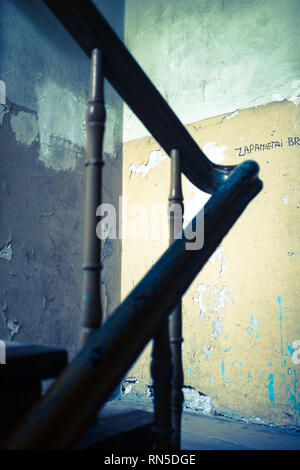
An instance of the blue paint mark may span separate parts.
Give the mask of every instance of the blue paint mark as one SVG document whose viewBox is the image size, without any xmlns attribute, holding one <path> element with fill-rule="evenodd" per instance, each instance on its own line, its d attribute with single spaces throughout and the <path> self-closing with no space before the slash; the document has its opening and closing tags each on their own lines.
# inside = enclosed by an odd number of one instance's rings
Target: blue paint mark
<svg viewBox="0 0 300 470">
<path fill-rule="evenodd" d="M 242 362 L 240 362 L 240 366 L 242 366 Z"/>
<path fill-rule="evenodd" d="M 222 376 L 222 380 L 226 383 L 231 384 L 231 382 L 230 378 L 226 376 L 225 371 L 225 364 L 223 360 L 221 364 Z"/>
<path fill-rule="evenodd" d="M 233 361 L 232 364 L 233 365 L 238 361 Z"/>
<path fill-rule="evenodd" d="M 190 378 L 192 374 L 192 369 L 190 367 Z"/>
<path fill-rule="evenodd" d="M 294 352 L 294 348 L 288 344 L 287 345 L 288 353 L 291 357 L 292 356 Z"/>
<path fill-rule="evenodd" d="M 280 319 L 280 328 L 281 344 L 281 352 L 283 356 L 284 354 L 283 344 L 282 329 L 282 311 L 281 300 L 282 300 L 280 296 L 278 296 L 277 299 L 279 305 Z"/>
<path fill-rule="evenodd" d="M 232 348 L 231 345 L 229 348 L 224 350 L 225 352 L 229 352 Z"/>
<path fill-rule="evenodd" d="M 251 372 L 249 370 L 248 375 L 249 378 L 251 376 Z"/>
<path fill-rule="evenodd" d="M 268 378 L 269 382 L 268 387 L 269 398 L 273 405 L 271 406 L 274 406 L 274 378 L 273 374 L 270 374 Z"/>
<path fill-rule="evenodd" d="M 251 317 L 250 324 L 253 326 L 250 326 L 246 329 L 250 337 L 255 333 L 256 333 L 258 326 L 258 322 L 254 317 L 252 314 Z M 255 338 L 256 337 L 257 338 L 260 336 L 256 334 Z M 256 341 L 253 343 L 256 344 Z"/>
<path fill-rule="evenodd" d="M 84 302 L 87 302 L 88 300 L 88 296 L 86 293 L 82 295 L 84 296 L 82 297 Z"/>
<path fill-rule="evenodd" d="M 268 363 L 268 366 L 272 366 L 272 363 Z"/>
<path fill-rule="evenodd" d="M 257 330 L 258 325 L 258 321 L 255 319 L 253 315 L 251 315 L 250 325 L 251 324 L 252 324 L 254 329 L 254 332 L 258 331 Z"/>
<path fill-rule="evenodd" d="M 212 383 L 212 378 L 209 378 L 209 383 Z"/>
<path fill-rule="evenodd" d="M 253 329 L 250 327 L 247 328 L 247 329 L 249 336 L 251 336 L 253 332 Z"/>
</svg>

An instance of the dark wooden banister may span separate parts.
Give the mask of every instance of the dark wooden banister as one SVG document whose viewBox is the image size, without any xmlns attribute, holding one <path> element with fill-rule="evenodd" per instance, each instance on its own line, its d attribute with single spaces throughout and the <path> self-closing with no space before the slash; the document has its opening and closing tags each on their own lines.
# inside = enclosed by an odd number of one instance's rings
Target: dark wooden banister
<svg viewBox="0 0 300 470">
<path fill-rule="evenodd" d="M 6 442 L 6 449 L 58 449 L 71 448 L 76 441 L 88 426 L 92 417 L 102 406 L 149 341 L 157 334 L 162 322 L 176 306 L 194 278 L 249 203 L 262 188 L 262 183 L 258 177 L 259 166 L 253 161 L 246 161 L 239 165 L 190 223 L 183 233 L 182 239 L 176 239 L 135 288 L 102 326 L 91 336 L 86 345 L 64 371 L 19 427 L 15 434 Z M 204 246 L 200 251 L 186 250 L 186 243 L 193 226 L 204 209 Z"/>
<path fill-rule="evenodd" d="M 90 0 L 44 0 L 44 1 L 86 54 L 90 57 L 93 48 L 99 48 L 104 56 L 104 64 L 105 76 L 111 84 L 169 156 L 171 149 L 176 148 L 181 154 L 181 170 L 191 182 L 202 190 L 212 194 L 226 179 L 233 170 L 234 166 L 222 166 L 215 164 L 208 159 L 196 143 L 175 114 L 160 94 L 95 6 Z"/>
</svg>

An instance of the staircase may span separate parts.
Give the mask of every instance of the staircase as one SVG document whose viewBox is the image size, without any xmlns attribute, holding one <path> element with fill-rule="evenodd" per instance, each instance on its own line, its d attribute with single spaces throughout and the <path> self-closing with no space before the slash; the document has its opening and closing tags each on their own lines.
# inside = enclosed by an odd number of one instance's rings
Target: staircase
<svg viewBox="0 0 300 470">
<path fill-rule="evenodd" d="M 43 381 L 57 377 L 67 365 L 67 354 L 65 350 L 55 348 L 11 342 L 6 342 L 6 364 L 0 367 L 0 441 L 5 439 L 10 432 L 41 397 Z"/>
<path fill-rule="evenodd" d="M 82 348 L 75 359 L 67 365 L 66 353 L 60 350 L 24 345 L 8 347 L 7 366 L 0 369 L 0 378 L 4 386 L 1 391 L 8 406 L 2 411 L 5 425 L 1 427 L 2 447 L 8 449 L 116 449 L 142 448 L 160 450 L 180 449 L 183 374 L 181 360 L 181 299 L 190 284 L 250 202 L 261 191 L 262 183 L 258 178 L 259 166 L 253 161 L 246 161 L 236 167 L 217 165 L 208 160 L 161 96 L 90 0 L 43 0 L 91 59 L 91 84 L 87 115 L 86 203 L 85 216 Z M 103 87 L 104 78 L 108 79 L 120 95 L 127 103 L 171 158 L 171 185 L 169 207 L 176 203 L 182 210 L 181 171 L 195 186 L 213 195 L 178 238 L 175 232 L 176 217 L 170 213 L 170 246 L 166 251 L 106 322 L 102 323 L 100 291 L 101 247 L 95 229 L 98 222 L 97 209 L 101 202 L 101 189 L 102 147 L 105 118 Z M 136 359 L 151 339 L 153 343 L 151 369 L 154 393 L 154 414 L 140 410 L 120 416 L 107 414 L 104 405 Z M 204 220 L 204 245 L 197 249 L 186 249 L 193 239 L 193 227 Z M 41 379 L 58 377 L 44 396 L 40 397 Z M 168 316 L 176 311 L 175 321 L 169 330 Z M 97 421 L 95 416 L 102 409 Z"/>
</svg>

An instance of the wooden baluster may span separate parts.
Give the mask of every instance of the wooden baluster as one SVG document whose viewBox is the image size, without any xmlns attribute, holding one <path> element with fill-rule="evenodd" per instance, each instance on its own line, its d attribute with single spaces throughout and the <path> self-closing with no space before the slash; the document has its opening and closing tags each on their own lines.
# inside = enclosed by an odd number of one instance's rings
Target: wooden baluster
<svg viewBox="0 0 300 470">
<path fill-rule="evenodd" d="M 159 332 L 155 336 L 153 342 L 151 369 L 151 374 L 153 379 L 154 399 L 154 424 L 153 429 L 155 436 L 155 450 L 164 450 L 171 449 L 171 437 L 172 433 L 171 418 L 171 389 L 172 369 L 171 354 L 169 336 L 169 329 L 168 318 L 160 324 Z"/>
<path fill-rule="evenodd" d="M 172 313 L 169 321 L 171 353 L 173 369 L 171 402 L 172 406 L 171 418 L 173 431 L 172 438 L 172 445 L 173 449 L 180 449 L 181 445 L 181 418 L 183 402 L 183 394 L 182 390 L 184 379 L 182 361 L 182 344 L 183 340 L 182 335 L 182 306 L 180 301 Z M 184 211 L 181 179 L 180 156 L 179 151 L 174 149 L 170 152 L 171 162 L 171 183 L 170 194 L 168 199 L 169 203 L 170 243 L 172 243 L 177 233 L 182 231 L 183 223 L 183 213 Z"/>
<path fill-rule="evenodd" d="M 86 116 L 87 140 L 86 181 L 85 216 L 84 236 L 83 287 L 82 309 L 83 313 L 83 328 L 81 336 L 81 344 L 84 345 L 97 328 L 102 324 L 102 310 L 100 290 L 101 254 L 101 243 L 96 234 L 96 226 L 98 221 L 96 215 L 97 208 L 101 203 L 102 181 L 102 167 L 104 163 L 102 157 L 104 126 L 106 114 L 104 103 L 104 93 L 103 56 L 99 49 L 93 49 L 91 56 L 91 67 L 90 90 Z"/>
<path fill-rule="evenodd" d="M 172 448 L 171 439 L 172 434 L 171 411 L 171 390 L 172 366 L 169 331 L 169 318 L 166 318 L 160 325 L 159 331 L 155 336 L 153 342 L 151 369 L 151 374 L 153 379 L 154 401 L 154 424 L 153 429 L 155 436 L 155 450 L 166 450 Z"/>
</svg>

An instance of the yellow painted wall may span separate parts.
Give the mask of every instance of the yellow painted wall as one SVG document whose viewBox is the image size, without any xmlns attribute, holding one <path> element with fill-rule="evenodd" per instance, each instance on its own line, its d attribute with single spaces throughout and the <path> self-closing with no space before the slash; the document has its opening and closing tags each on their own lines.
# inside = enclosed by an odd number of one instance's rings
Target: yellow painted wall
<svg viewBox="0 0 300 470">
<path fill-rule="evenodd" d="M 190 287 L 183 299 L 183 355 L 185 384 L 210 397 L 212 406 L 211 413 L 215 411 L 233 417 L 282 426 L 299 426 L 300 400 L 300 355 L 294 342 L 300 339 L 299 279 L 300 197 L 299 179 L 300 171 L 300 106 L 288 101 L 281 101 L 215 117 L 187 125 L 188 130 L 199 145 L 215 162 L 227 164 L 236 164 L 249 158 L 259 162 L 264 188 L 246 210 Z M 125 199 L 123 214 L 131 233 L 138 237 L 143 222 L 141 214 L 134 216 L 132 204 L 140 203 L 150 211 L 152 204 L 164 204 L 166 215 L 169 186 L 169 158 L 163 158 L 164 153 L 152 137 L 146 137 L 126 142 L 123 148 L 123 195 Z M 151 240 L 150 225 L 147 240 L 124 238 L 122 242 L 122 297 L 123 299 L 168 246 L 168 239 Z M 196 206 L 199 210 L 209 196 L 193 187 L 183 176 L 184 199 L 187 218 Z M 151 386 L 149 360 L 151 349 L 150 344 L 127 375 Z"/>
</svg>

